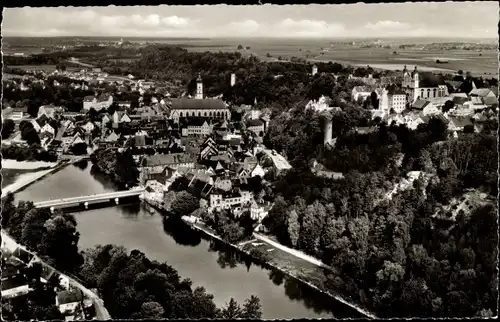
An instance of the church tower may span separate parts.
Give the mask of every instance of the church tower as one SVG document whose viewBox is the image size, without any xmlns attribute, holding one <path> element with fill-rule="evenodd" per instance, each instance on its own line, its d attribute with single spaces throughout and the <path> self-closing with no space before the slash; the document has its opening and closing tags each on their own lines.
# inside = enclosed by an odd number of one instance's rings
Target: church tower
<svg viewBox="0 0 500 322">
<path fill-rule="evenodd" d="M 203 99 L 203 84 L 201 76 L 201 74 L 199 73 L 196 81 L 197 85 L 196 93 L 195 98 L 196 99 Z"/>
<path fill-rule="evenodd" d="M 417 66 L 415 66 L 414 71 L 412 77 L 413 75 L 413 83 L 414 81 L 413 87 L 415 88 L 419 88 L 419 74 L 417 70 Z"/>
</svg>

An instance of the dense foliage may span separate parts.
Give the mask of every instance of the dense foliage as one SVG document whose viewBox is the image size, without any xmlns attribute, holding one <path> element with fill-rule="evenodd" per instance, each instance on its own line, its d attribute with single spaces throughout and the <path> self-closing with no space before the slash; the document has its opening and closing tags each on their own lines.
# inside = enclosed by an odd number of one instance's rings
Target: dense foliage
<svg viewBox="0 0 500 322">
<path fill-rule="evenodd" d="M 63 213 L 58 211 L 51 213 L 49 209 L 43 209 L 35 208 L 32 202 L 28 202 L 20 201 L 16 207 L 14 204 L 14 197 L 10 193 L 2 202 L 2 227 L 6 228 L 8 233 L 18 242 L 36 253 L 63 272 L 69 272 L 74 273 L 82 263 L 82 258 L 78 251 L 78 246 L 79 234 L 76 230 L 76 221 L 72 215 Z"/>
<path fill-rule="evenodd" d="M 90 156 L 93 165 L 99 170 L 111 176 L 115 183 L 130 188 L 135 186 L 138 184 L 139 172 L 137 165 L 133 158 L 132 154 L 127 150 L 120 152 L 116 149 L 98 149 Z"/>
<path fill-rule="evenodd" d="M 256 220 L 252 219 L 249 211 L 245 211 L 238 216 L 236 216 L 230 209 L 220 210 L 221 211 L 216 210 L 209 214 L 207 211 L 203 211 L 200 215 L 206 225 L 214 229 L 218 236 L 219 236 L 226 241 L 233 244 L 239 242 L 252 236 L 253 231 L 256 225 Z"/>
<path fill-rule="evenodd" d="M 2 126 L 1 135 L 2 139 L 6 139 L 9 138 L 12 133 L 13 135 L 13 133 L 15 129 L 15 124 L 13 120 L 9 119 L 4 119 L 3 122 Z"/>
<path fill-rule="evenodd" d="M 13 159 L 19 161 L 36 161 L 55 162 L 58 160 L 58 156 L 41 148 L 40 146 L 34 145 L 30 147 L 26 146 L 11 145 L 9 146 L 2 146 L 1 151 L 3 158 L 8 159 Z"/>
<path fill-rule="evenodd" d="M 236 317 L 259 318 L 261 314 L 259 299 L 253 296 L 247 300 L 242 309 L 232 298 L 226 308 L 218 309 L 213 301 L 213 296 L 207 293 L 203 287 L 192 288 L 192 282 L 188 279 L 183 279 L 178 275 L 177 271 L 167 264 L 149 260 L 141 251 L 134 250 L 129 255 L 123 247 L 111 245 L 103 245 L 84 251 L 85 262 L 80 274 L 90 287 L 97 287 L 102 296 L 108 310 L 113 318 L 142 319 L 140 318 L 195 319 L 203 318 L 212 319 L 222 317 Z"/>
<path fill-rule="evenodd" d="M 326 284 L 332 291 L 349 295 L 380 316 L 426 317 L 496 315 L 496 252 L 497 234 L 496 230 L 497 158 L 497 140 L 494 132 L 462 134 L 459 139 L 447 138 L 446 127 L 437 119 L 412 131 L 403 126 L 380 125 L 373 133 L 359 134 L 349 131 L 339 133 L 335 149 L 331 150 L 322 149 L 315 135 L 319 121 L 308 115 L 296 114 L 289 119 L 274 123 L 269 140 L 276 148 L 283 141 L 282 148 L 293 161 L 301 160 L 309 166 L 315 157 L 331 169 L 344 173 L 344 179 L 335 181 L 314 176 L 306 167 L 297 168 L 274 183 L 274 192 L 278 195 L 274 206 L 263 222 L 266 227 L 280 242 L 319 258 L 334 269 Z M 455 220 L 451 209 L 444 208 L 453 200 L 460 198 L 469 189 L 477 189 L 488 194 L 491 201 L 473 208 L 470 214 L 461 210 Z M 407 171 L 422 171 L 422 176 L 405 190 L 388 199 L 386 195 Z M 444 214 L 445 220 L 434 218 L 436 213 Z M 292 145 L 279 138 L 292 137 Z"/>
</svg>

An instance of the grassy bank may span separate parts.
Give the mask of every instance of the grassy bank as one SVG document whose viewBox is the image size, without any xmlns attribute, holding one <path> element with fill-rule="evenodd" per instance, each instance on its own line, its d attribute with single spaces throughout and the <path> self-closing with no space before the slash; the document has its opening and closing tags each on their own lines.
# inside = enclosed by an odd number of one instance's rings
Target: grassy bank
<svg viewBox="0 0 500 322">
<path fill-rule="evenodd" d="M 266 268 L 271 269 L 275 269 L 303 283 L 316 290 L 325 294 L 357 311 L 361 315 L 367 318 L 376 318 L 375 315 L 360 307 L 347 301 L 341 297 L 326 290 L 325 284 L 326 278 L 326 273 L 324 268 L 315 265 L 307 261 L 292 255 L 260 240 L 253 242 L 246 243 L 240 246 L 233 245 L 225 241 L 216 234 L 214 230 L 199 222 L 195 223 L 190 223 L 186 221 L 187 224 L 196 230 L 201 232 L 209 237 L 219 241 L 248 256 Z M 255 252 L 265 254 L 269 254 L 265 261 L 254 256 Z"/>
</svg>

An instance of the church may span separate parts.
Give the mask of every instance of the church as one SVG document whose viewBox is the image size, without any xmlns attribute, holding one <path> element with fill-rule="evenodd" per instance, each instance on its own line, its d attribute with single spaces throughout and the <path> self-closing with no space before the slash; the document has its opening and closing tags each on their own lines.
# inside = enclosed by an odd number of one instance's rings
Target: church
<svg viewBox="0 0 500 322">
<path fill-rule="evenodd" d="M 435 75 L 431 73 L 421 74 L 418 71 L 416 65 L 413 72 L 409 72 L 404 65 L 402 88 L 406 93 L 407 97 L 407 102 L 412 103 L 419 99 L 429 99 L 448 96 L 448 89 L 443 78 L 439 75 Z"/>
<path fill-rule="evenodd" d="M 171 111 L 170 118 L 177 122 L 182 118 L 198 117 L 229 120 L 231 117 L 231 112 L 223 100 L 217 99 L 205 98 L 203 94 L 203 83 L 200 73 L 197 79 L 197 86 L 195 98 L 179 98 L 171 100 Z"/>
</svg>

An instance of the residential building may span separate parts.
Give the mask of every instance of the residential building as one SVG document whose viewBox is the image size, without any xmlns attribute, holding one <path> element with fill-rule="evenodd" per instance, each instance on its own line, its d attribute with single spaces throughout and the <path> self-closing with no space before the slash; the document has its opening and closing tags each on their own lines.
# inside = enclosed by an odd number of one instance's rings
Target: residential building
<svg viewBox="0 0 500 322">
<path fill-rule="evenodd" d="M 92 108 L 98 111 L 104 108 L 105 109 L 109 108 L 112 105 L 113 101 L 113 96 L 108 94 L 103 94 L 97 97 L 93 96 L 88 96 L 84 98 L 83 105 L 83 109 L 87 111 L 91 109 Z"/>
<path fill-rule="evenodd" d="M 207 210 L 211 212 L 215 210 L 230 209 L 237 211 L 248 204 L 249 206 L 253 200 L 253 194 L 248 191 L 237 191 L 230 194 L 214 193 L 210 194 L 209 199 L 209 206 Z"/>
<path fill-rule="evenodd" d="M 197 135 L 205 136 L 211 134 L 213 130 L 213 125 L 209 124 L 206 119 L 200 118 L 193 118 L 187 120 L 188 125 L 182 128 L 182 132 L 182 136 Z"/>
<path fill-rule="evenodd" d="M 265 129 L 265 122 L 259 119 L 251 119 L 246 121 L 246 125 L 248 130 L 253 132 L 257 135 L 262 137 Z"/>
<path fill-rule="evenodd" d="M 411 105 L 411 109 L 416 111 L 419 112 L 423 113 L 424 117 L 426 115 L 436 114 L 442 112 L 434 106 L 431 102 L 427 100 L 418 99 Z"/>
</svg>

